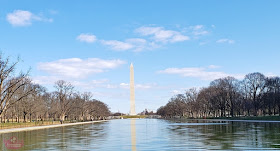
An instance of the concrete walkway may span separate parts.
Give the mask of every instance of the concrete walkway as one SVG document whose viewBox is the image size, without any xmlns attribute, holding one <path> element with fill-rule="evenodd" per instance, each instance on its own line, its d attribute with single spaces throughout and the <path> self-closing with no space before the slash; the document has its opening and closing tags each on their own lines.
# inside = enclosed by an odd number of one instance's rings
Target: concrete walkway
<svg viewBox="0 0 280 151">
<path fill-rule="evenodd" d="M 40 126 L 36 126 L 28 127 L 18 128 L 6 129 L 0 130 L 0 134 L 5 133 L 17 132 L 24 131 L 28 131 L 41 129 L 52 128 L 66 126 L 78 125 L 83 124 L 98 123 L 108 121 L 106 120 L 100 120 L 102 121 L 98 121 L 82 122 L 72 123 L 62 124 L 48 125 Z"/>
</svg>

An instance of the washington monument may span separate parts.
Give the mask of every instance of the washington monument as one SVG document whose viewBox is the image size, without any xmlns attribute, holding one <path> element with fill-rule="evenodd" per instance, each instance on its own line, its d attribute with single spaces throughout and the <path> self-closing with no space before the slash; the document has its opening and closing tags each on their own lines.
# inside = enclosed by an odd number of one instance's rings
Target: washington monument
<svg viewBox="0 0 280 151">
<path fill-rule="evenodd" d="M 134 82 L 134 70 L 133 65 L 131 62 L 130 69 L 130 115 L 136 115 L 135 108 L 135 97 Z"/>
</svg>

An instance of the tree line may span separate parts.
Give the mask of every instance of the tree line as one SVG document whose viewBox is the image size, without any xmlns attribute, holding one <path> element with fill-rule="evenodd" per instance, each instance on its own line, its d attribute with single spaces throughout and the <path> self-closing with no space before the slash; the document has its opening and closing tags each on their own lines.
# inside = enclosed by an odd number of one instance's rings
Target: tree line
<svg viewBox="0 0 280 151">
<path fill-rule="evenodd" d="M 199 89 L 193 88 L 186 90 L 184 94 L 179 94 L 171 98 L 169 102 L 164 106 L 160 107 L 156 113 L 164 117 L 184 116 L 193 118 L 214 117 L 224 117 L 247 116 L 255 116 L 276 115 L 280 115 L 280 77 L 265 77 L 262 73 L 257 72 L 253 73 L 247 74 L 243 80 L 238 80 L 233 77 L 228 77 L 217 79 L 211 82 L 209 86 L 204 88 Z"/>
<path fill-rule="evenodd" d="M 71 120 L 82 121 L 103 119 L 111 114 L 108 106 L 104 103 L 98 100 L 94 99 L 92 93 L 88 92 L 80 93 L 82 92 L 75 91 L 74 86 L 70 83 L 63 80 L 56 81 L 54 85 L 55 91 L 51 92 L 48 92 L 45 87 L 38 84 L 33 83 L 31 79 L 28 75 L 29 72 L 25 73 L 19 73 L 16 77 L 16 67 L 19 62 L 19 58 L 16 62 L 11 62 L 9 57 L 5 58 L 1 53 L 0 56 L 0 114 L 1 122 L 11 121 L 12 122 L 24 122 L 36 120 L 59 120 L 62 122 L 65 120 Z"/>
</svg>

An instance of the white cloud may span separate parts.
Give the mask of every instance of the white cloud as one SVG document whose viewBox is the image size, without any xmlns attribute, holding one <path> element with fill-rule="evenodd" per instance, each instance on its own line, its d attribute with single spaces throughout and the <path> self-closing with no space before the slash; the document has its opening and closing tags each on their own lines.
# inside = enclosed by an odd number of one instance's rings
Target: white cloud
<svg viewBox="0 0 280 151">
<path fill-rule="evenodd" d="M 85 89 L 103 88 L 112 89 L 128 89 L 130 88 L 130 84 L 128 83 L 122 83 L 118 84 L 112 83 L 107 79 L 101 79 L 99 80 L 93 80 L 85 82 L 86 81 L 72 81 L 71 83 L 76 86 L 81 87 Z M 147 83 L 145 84 L 135 84 L 135 89 L 145 89 L 158 88 L 157 84 L 153 83 Z"/>
<path fill-rule="evenodd" d="M 15 26 L 22 26 L 31 25 L 32 15 L 34 15 L 30 12 L 28 11 L 16 10 L 12 13 L 10 13 L 7 15 L 7 19 L 9 23 Z"/>
<path fill-rule="evenodd" d="M 108 46 L 110 49 L 118 51 L 124 51 L 131 50 L 137 52 L 145 50 L 151 50 L 162 47 L 163 45 L 171 43 L 181 42 L 190 40 L 190 37 L 184 34 L 182 34 L 186 32 L 183 30 L 179 31 L 173 30 L 167 30 L 163 27 L 142 26 L 134 30 L 136 34 L 137 33 L 141 36 L 143 37 L 139 38 L 140 37 L 133 38 L 129 38 L 122 40 L 99 40 L 99 42 L 103 45 Z M 189 32 L 190 35 L 195 35 L 194 39 L 200 36 L 208 34 L 209 32 L 204 29 L 206 28 L 202 25 L 198 25 L 194 26 L 191 26 L 187 28 L 192 31 Z M 97 39 L 94 35 L 90 35 L 95 37 L 89 37 L 89 35 L 82 35 L 81 35 L 77 37 L 78 40 L 83 41 L 89 42 L 93 42 Z M 201 43 L 199 45 L 203 45 L 207 43 L 205 42 Z"/>
<path fill-rule="evenodd" d="M 146 89 L 157 88 L 158 87 L 157 84 L 153 83 L 151 84 L 135 84 L 135 89 Z M 130 88 L 130 84 L 128 83 L 120 83 L 119 88 L 128 89 Z"/>
<path fill-rule="evenodd" d="M 148 27 L 145 26 L 138 28 L 134 31 L 137 33 L 141 34 L 143 36 L 151 36 L 153 40 L 155 40 L 157 42 L 179 42 L 189 40 L 190 38 L 177 31 L 171 30 L 166 30 L 162 27 Z"/>
<path fill-rule="evenodd" d="M 220 66 L 214 65 L 209 65 L 208 68 L 211 69 L 215 69 L 220 68 Z"/>
<path fill-rule="evenodd" d="M 107 79 L 92 80 L 86 81 L 81 80 L 77 81 L 79 79 L 73 79 L 72 77 L 58 76 L 34 76 L 36 77 L 32 77 L 33 82 L 37 84 L 46 85 L 53 85 L 56 81 L 61 80 L 65 80 L 69 82 L 76 87 L 81 88 L 87 90 L 91 90 L 97 88 L 116 89 L 128 89 L 130 88 L 130 84 L 128 83 L 122 83 L 118 84 L 112 83 Z M 135 89 L 143 90 L 147 89 L 158 88 L 160 87 L 155 83 L 146 83 L 142 84 L 135 84 Z"/>
<path fill-rule="evenodd" d="M 78 35 L 76 39 L 82 42 L 92 43 L 96 41 L 97 39 L 95 35 L 91 34 L 82 33 L 81 35 L 80 33 L 79 37 Z"/>
<path fill-rule="evenodd" d="M 171 93 L 172 95 L 181 94 L 183 93 L 182 90 L 172 90 Z"/>
<path fill-rule="evenodd" d="M 101 40 L 101 42 L 103 45 L 107 45 L 108 46 L 112 48 L 110 49 L 122 51 L 131 49 L 135 47 L 135 46 L 129 43 L 115 40 L 106 40 L 108 41 L 104 40 Z"/>
<path fill-rule="evenodd" d="M 104 84 L 108 82 L 108 80 L 106 79 L 94 80 L 86 81 L 78 81 L 70 77 L 60 76 L 56 76 L 50 75 L 52 76 L 35 76 L 31 78 L 33 83 L 44 85 L 54 85 L 56 81 L 60 80 L 64 80 L 69 82 L 73 85 L 79 87 L 85 88 L 86 89 L 90 89 L 98 87 L 104 87 Z"/>
<path fill-rule="evenodd" d="M 205 30 L 205 26 L 203 25 L 198 25 L 194 26 L 191 26 L 187 27 L 182 30 L 168 30 L 163 27 L 159 27 L 143 26 L 138 28 L 133 31 L 141 36 L 142 37 L 129 38 L 121 40 L 105 40 L 103 39 L 98 41 L 103 45 L 108 46 L 110 49 L 118 51 L 125 51 L 130 50 L 136 52 L 142 51 L 145 50 L 151 50 L 162 47 L 163 46 L 167 44 L 179 42 L 187 41 L 191 39 L 190 37 L 184 34 L 184 33 L 188 33 L 189 35 L 193 36 L 194 39 L 198 39 L 199 37 L 210 33 L 209 31 Z M 78 40 L 83 41 L 90 42 L 94 42 L 97 38 L 93 35 L 81 35 L 77 37 Z M 204 41 L 199 43 L 200 45 L 204 45 L 209 42 Z M 94 36 L 95 37 L 90 37 L 90 36 Z"/>
<path fill-rule="evenodd" d="M 209 33 L 209 31 L 206 31 L 204 26 L 202 25 L 197 25 L 195 26 L 191 26 L 192 31 L 193 29 L 193 34 L 196 36 L 200 36 L 205 35 Z"/>
<path fill-rule="evenodd" d="M 61 80 L 65 80 L 69 82 L 76 87 L 81 88 L 85 90 L 91 90 L 97 88 L 120 88 L 115 85 L 111 84 L 110 84 L 108 79 L 103 79 L 93 80 L 85 81 L 81 80 L 77 81 L 77 79 L 73 79 L 72 77 L 59 76 L 55 76 L 51 75 L 53 76 L 38 76 L 32 77 L 32 81 L 37 84 L 46 85 L 54 85 L 56 81 Z"/>
<path fill-rule="evenodd" d="M 162 29 L 162 27 L 147 27 L 143 26 L 143 27 L 138 28 L 134 31 L 138 33 L 139 33 L 144 36 L 153 35 L 161 31 Z"/>
<path fill-rule="evenodd" d="M 199 30 L 205 27 L 202 25 L 195 25 L 197 26 L 193 26 L 194 31 L 195 30 Z"/>
<path fill-rule="evenodd" d="M 171 40 L 171 42 L 177 42 L 189 40 L 190 38 L 186 36 L 179 34 L 177 35 L 175 35 Z"/>
<path fill-rule="evenodd" d="M 209 34 L 208 33 L 210 32 L 203 30 L 205 31 L 195 31 L 192 33 L 196 36 Z"/>
<path fill-rule="evenodd" d="M 232 76 L 238 79 L 240 79 L 244 77 L 244 75 L 236 74 L 228 74 L 223 72 L 215 71 L 207 71 L 207 69 L 203 68 L 167 68 L 167 69 L 159 71 L 159 73 L 171 74 L 175 74 L 180 75 L 184 77 L 189 77 L 198 78 L 204 80 L 214 80 L 219 78 L 223 78 L 228 76 Z"/>
<path fill-rule="evenodd" d="M 134 51 L 142 51 L 142 50 L 147 48 L 148 43 L 147 40 L 139 38 L 129 38 L 131 39 L 126 39 L 125 42 L 133 46 L 134 47 L 132 47 Z"/>
<path fill-rule="evenodd" d="M 69 59 L 61 59 L 56 61 L 50 62 L 39 63 L 38 65 L 38 69 L 44 71 L 45 71 L 53 75 L 55 75 L 74 78 L 84 78 L 89 76 L 90 75 L 107 71 L 109 69 L 113 69 L 118 67 L 126 62 L 118 59 L 114 60 L 105 60 L 97 58 L 89 58 L 84 60 L 79 58 L 71 58 Z"/>
<path fill-rule="evenodd" d="M 73 85 L 86 90 L 91 90 L 97 88 L 111 88 L 110 85 L 112 84 L 109 84 L 109 80 L 107 79 L 101 79 L 97 80 L 83 81 L 73 81 L 71 82 Z"/>
<path fill-rule="evenodd" d="M 61 77 L 62 78 L 55 76 L 36 76 L 31 78 L 34 83 L 42 85 L 53 85 L 56 81 L 64 79 Z"/>
<path fill-rule="evenodd" d="M 219 43 L 223 43 L 234 44 L 236 42 L 234 40 L 228 39 L 220 39 L 215 42 Z"/>
<path fill-rule="evenodd" d="M 122 88 L 129 89 L 130 85 L 129 83 L 120 83 L 119 87 L 120 86 Z"/>
<path fill-rule="evenodd" d="M 124 41 L 134 46 L 133 49 L 133 51 L 137 52 L 145 50 L 152 50 L 156 48 L 158 48 L 161 46 L 159 45 L 154 42 L 150 42 L 144 39 L 138 38 L 130 38 L 132 39 L 127 39 Z"/>
<path fill-rule="evenodd" d="M 108 46 L 113 50 L 121 51 L 132 50 L 136 52 L 138 52 L 144 50 L 152 50 L 152 49 L 160 47 L 160 46 L 153 42 L 149 42 L 145 39 L 139 38 L 131 38 L 129 39 L 124 40 L 126 41 L 109 40 L 100 40 L 101 44 Z"/>
<path fill-rule="evenodd" d="M 51 22 L 54 20 L 52 19 L 45 18 L 40 15 L 35 15 L 29 11 L 21 10 L 15 10 L 11 13 L 7 14 L 6 18 L 8 22 L 14 26 L 27 26 L 32 24 L 32 21 L 40 21 Z"/>
<path fill-rule="evenodd" d="M 273 73 L 269 72 L 264 74 L 264 75 L 268 77 L 274 77 L 279 76 Z"/>
<path fill-rule="evenodd" d="M 145 45 L 147 42 L 147 40 L 139 38 L 129 38 L 131 39 L 126 39 L 126 42 L 134 44 L 143 45 Z"/>
<path fill-rule="evenodd" d="M 136 84 L 135 87 L 137 89 L 149 89 L 154 88 L 158 85 L 154 84 Z"/>
<path fill-rule="evenodd" d="M 110 47 L 111 49 L 120 51 L 131 50 L 135 51 L 150 50 L 157 48 L 159 48 L 162 43 L 166 43 L 168 42 L 172 43 L 184 41 L 191 39 L 189 37 L 184 35 L 179 32 L 171 30 L 166 30 L 162 27 L 140 27 L 135 30 L 135 31 L 143 36 L 151 36 L 151 40 L 147 40 L 142 38 L 129 38 L 123 41 L 113 40 L 100 40 L 101 44 L 105 45 Z"/>
</svg>

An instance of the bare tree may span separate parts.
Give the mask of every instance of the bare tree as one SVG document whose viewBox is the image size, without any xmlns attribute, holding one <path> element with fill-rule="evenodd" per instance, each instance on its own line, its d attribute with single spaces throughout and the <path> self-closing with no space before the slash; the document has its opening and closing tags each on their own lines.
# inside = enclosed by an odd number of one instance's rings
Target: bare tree
<svg viewBox="0 0 280 151">
<path fill-rule="evenodd" d="M 197 100 L 198 96 L 198 92 L 197 89 L 193 88 L 189 89 L 185 92 L 186 98 L 185 100 L 187 105 L 187 109 L 186 109 L 187 111 L 185 112 L 190 113 L 188 114 L 192 117 L 194 117 L 194 112 L 196 112 L 195 108 L 196 106 L 195 107 Z"/>
<path fill-rule="evenodd" d="M 250 100 L 251 100 L 254 107 L 254 115 L 257 116 L 257 113 L 260 105 L 260 101 L 265 88 L 265 76 L 262 74 L 257 72 L 255 73 L 251 73 L 246 75 L 244 80 L 243 81 L 246 86 L 246 92 L 248 95 Z"/>
<path fill-rule="evenodd" d="M 55 83 L 56 93 L 57 98 L 59 102 L 59 106 L 60 116 L 60 120 L 63 121 L 65 120 L 66 113 L 68 113 L 71 107 L 72 100 L 71 99 L 71 95 L 72 97 L 74 87 L 69 83 L 65 81 L 61 80 L 60 80 Z"/>
<path fill-rule="evenodd" d="M 266 78 L 263 74 L 259 73 L 250 73 L 241 81 L 238 80 L 232 77 L 228 77 L 217 79 L 211 82 L 209 87 L 203 88 L 199 91 L 194 90 L 196 89 L 190 89 L 186 91 L 185 96 L 182 94 L 177 95 L 171 98 L 169 102 L 164 106 L 160 107 L 157 111 L 157 114 L 167 117 L 177 116 L 202 117 L 210 116 L 211 117 L 219 117 L 250 116 L 252 112 L 254 116 L 270 114 L 269 115 L 278 113 L 280 117 L 280 77 L 272 77 Z M 190 114 L 181 114 L 182 110 Z M 185 104 L 181 103 L 180 104 L 180 100 L 185 100 Z"/>
<path fill-rule="evenodd" d="M 74 100 L 73 101 L 73 105 L 71 107 L 71 113 L 70 113 L 73 118 L 73 119 L 77 120 L 84 121 L 87 119 L 86 112 L 87 114 L 87 102 L 89 102 L 90 101 L 92 97 L 92 93 L 88 92 L 83 92 L 85 93 L 75 93 L 73 96 Z"/>
<path fill-rule="evenodd" d="M 274 116 L 276 113 L 276 108 L 278 105 L 278 111 L 280 108 L 280 78 L 278 77 L 272 77 L 270 78 L 266 78 L 266 91 L 264 95 L 264 102 L 263 106 L 268 109 L 268 114 L 271 115 L 273 110 L 273 112 Z"/>
<path fill-rule="evenodd" d="M 15 97 L 16 94 L 18 94 L 20 88 L 24 87 L 25 85 L 30 84 L 31 81 L 27 78 L 27 72 L 26 74 L 22 73 L 20 74 L 16 77 L 12 77 L 13 73 L 15 72 L 15 68 L 16 66 L 19 62 L 19 60 L 13 63 L 10 63 L 9 57 L 5 59 L 5 57 L 4 59 L 1 53 L 0 56 L 0 116 L 2 119 L 3 112 L 4 114 L 11 104 L 11 100 L 13 100 L 13 103 L 17 102 L 21 100 L 26 97 L 33 92 L 33 89 L 29 89 L 23 93 L 20 94 Z"/>
<path fill-rule="evenodd" d="M 20 73 L 19 75 L 15 76 L 16 65 L 19 63 L 19 59 L 15 62 L 11 63 L 9 58 L 4 58 L 0 53 L 0 114 L 1 122 L 7 120 L 9 123 L 9 119 L 16 119 L 17 122 L 20 122 L 22 118 L 24 122 L 28 122 L 28 117 L 30 122 L 38 119 L 42 120 L 51 118 L 55 120 L 58 118 L 63 122 L 67 116 L 71 120 L 75 119 L 83 120 L 87 120 L 87 117 L 91 116 L 97 119 L 107 117 L 110 113 L 109 109 L 107 105 L 100 101 L 92 101 L 92 94 L 88 92 L 82 93 L 78 92 L 74 93 L 74 87 L 69 83 L 62 80 L 56 82 L 54 87 L 56 88 L 56 92 L 47 92 L 45 88 L 37 84 L 31 83 L 32 80 L 28 78 L 28 73 Z"/>
<path fill-rule="evenodd" d="M 100 119 L 104 119 L 106 117 L 110 115 L 110 111 L 108 105 L 100 101 L 96 100 L 91 100 L 93 101 L 89 101 L 87 102 L 87 106 L 88 110 L 87 108 L 88 113 L 91 117 L 92 120 L 96 119 L 96 120 Z"/>
</svg>

